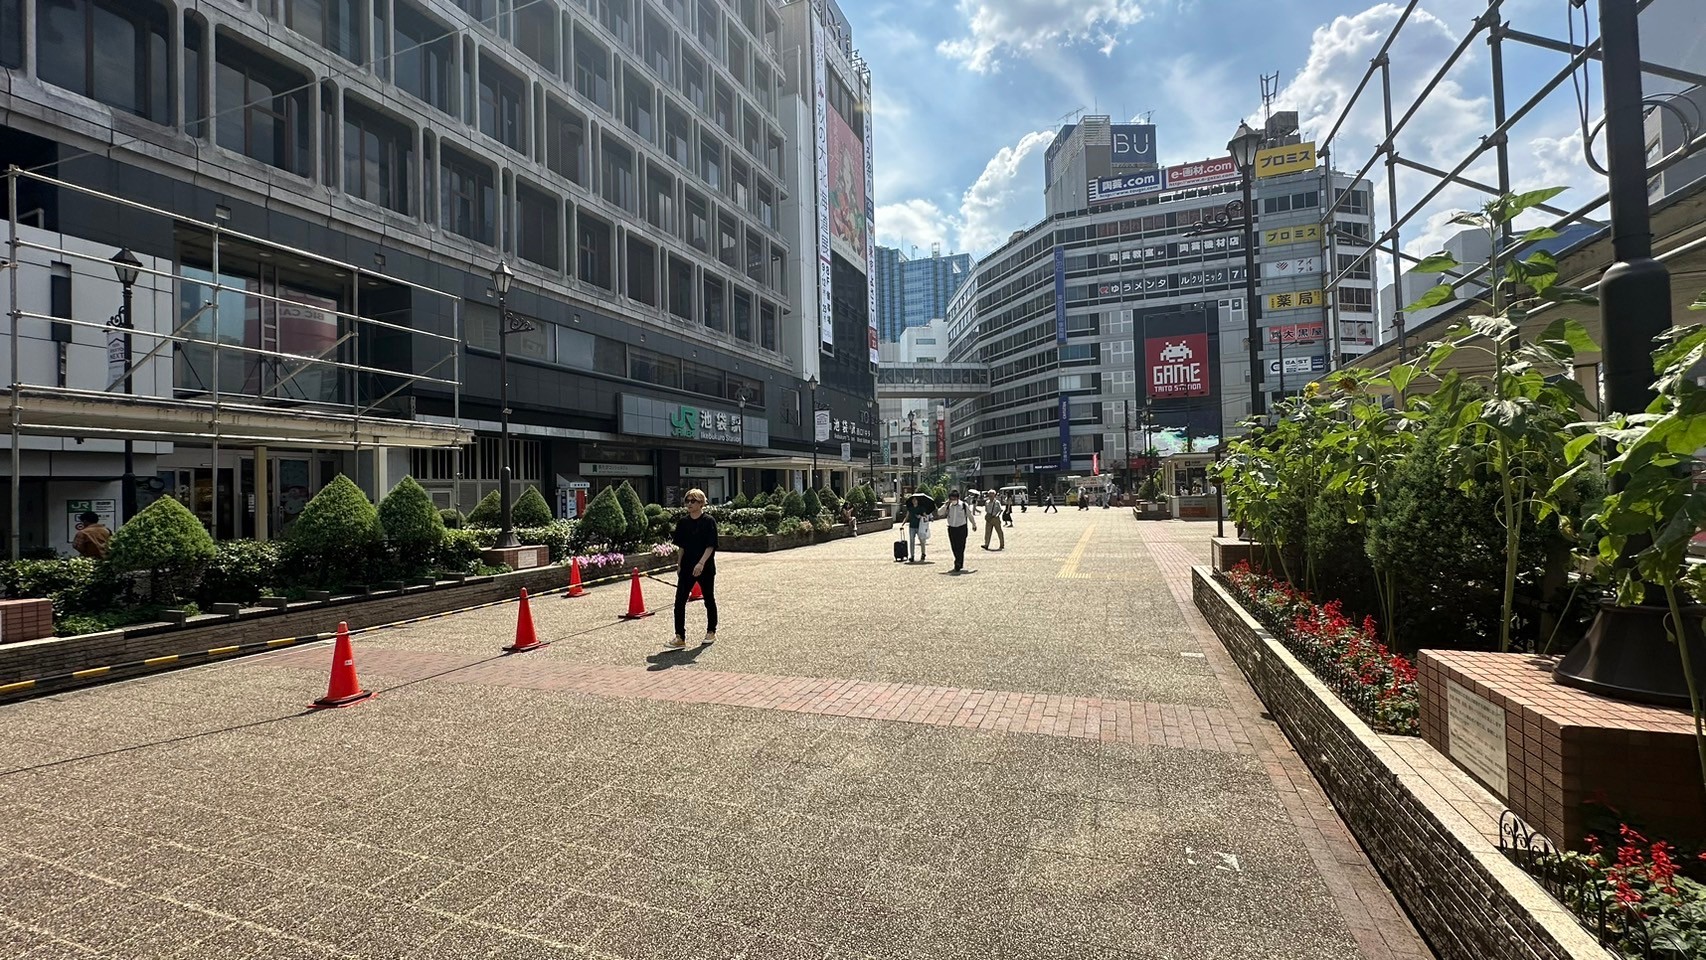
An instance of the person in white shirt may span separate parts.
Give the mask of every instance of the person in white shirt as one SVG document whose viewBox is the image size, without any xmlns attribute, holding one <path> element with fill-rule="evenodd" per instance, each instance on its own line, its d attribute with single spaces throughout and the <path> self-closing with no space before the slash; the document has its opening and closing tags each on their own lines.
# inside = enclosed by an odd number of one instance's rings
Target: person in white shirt
<svg viewBox="0 0 1706 960">
<path fill-rule="evenodd" d="M 956 489 L 950 493 L 945 515 L 951 548 L 954 556 L 953 572 L 958 573 L 963 571 L 965 550 L 968 534 L 968 525 L 971 530 L 977 529 L 971 506 L 963 501 L 960 491 Z"/>
<path fill-rule="evenodd" d="M 992 537 L 999 537 L 1001 546 L 995 549 L 1004 549 L 1003 517 L 1010 512 L 1010 507 L 1005 505 L 997 491 L 992 490 L 987 493 L 985 501 L 985 540 L 982 548 L 989 551 Z"/>
</svg>

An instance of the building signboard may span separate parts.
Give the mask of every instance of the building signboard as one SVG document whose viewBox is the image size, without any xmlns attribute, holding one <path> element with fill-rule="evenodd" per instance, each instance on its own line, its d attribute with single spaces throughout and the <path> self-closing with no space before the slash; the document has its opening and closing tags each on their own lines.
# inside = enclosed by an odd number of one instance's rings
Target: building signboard
<svg viewBox="0 0 1706 960">
<path fill-rule="evenodd" d="M 1304 224 L 1264 230 L 1262 243 L 1264 247 L 1306 242 L 1319 242 L 1321 238 L 1321 224 Z"/>
<path fill-rule="evenodd" d="M 1113 124 L 1111 128 L 1111 164 L 1152 164 L 1156 162 L 1156 150 L 1155 127 L 1151 124 Z"/>
<path fill-rule="evenodd" d="M 1321 290 L 1310 290 L 1271 294 L 1266 297 L 1266 308 L 1270 311 L 1306 308 L 1317 308 L 1323 306 L 1325 302 Z"/>
<path fill-rule="evenodd" d="M 113 499 L 85 499 L 71 500 L 66 501 L 67 523 L 67 542 L 73 542 L 80 531 L 86 526 L 81 519 L 82 514 L 91 512 L 98 515 L 98 522 L 111 530 L 117 530 L 117 501 Z"/>
<path fill-rule="evenodd" d="M 1063 247 L 1057 245 L 1054 250 L 1054 283 L 1057 344 L 1065 344 L 1067 339 L 1065 268 L 1065 252 Z"/>
<path fill-rule="evenodd" d="M 1241 238 L 1235 236 L 1217 237 L 1152 244 L 1101 254 L 1104 265 L 1113 266 L 1185 258 L 1199 258 L 1206 259 L 1232 250 L 1242 250 Z"/>
<path fill-rule="evenodd" d="M 1312 169 L 1317 165 L 1316 144 L 1312 141 L 1307 143 L 1295 144 L 1272 147 L 1258 151 L 1256 155 L 1255 168 L 1257 178 L 1265 178 Z"/>
<path fill-rule="evenodd" d="M 814 419 L 814 434 L 816 443 L 823 443 L 830 439 L 832 413 L 826 409 L 815 410 Z"/>
<path fill-rule="evenodd" d="M 1313 321 L 1300 323 L 1277 325 L 1269 328 L 1267 334 L 1267 342 L 1288 344 L 1299 343 L 1313 343 L 1325 338 L 1325 321 Z"/>
<path fill-rule="evenodd" d="M 1375 325 L 1373 321 L 1361 320 L 1340 320 L 1339 325 L 1340 343 L 1358 345 L 1372 345 L 1375 341 Z"/>
<path fill-rule="evenodd" d="M 1318 356 L 1285 357 L 1283 362 L 1284 374 L 1288 376 L 1298 374 L 1320 373 L 1326 371 L 1326 357 Z M 1267 371 L 1269 375 L 1277 377 L 1281 375 L 1281 361 L 1278 357 L 1267 361 Z"/>
<path fill-rule="evenodd" d="M 1272 279 L 1277 279 L 1318 274 L 1320 270 L 1320 258 L 1316 256 L 1305 256 L 1264 262 L 1262 266 L 1262 277 Z"/>
<path fill-rule="evenodd" d="M 1206 334 L 1194 333 L 1150 338 L 1145 341 L 1146 367 L 1148 374 L 1148 388 L 1146 396 L 1155 398 L 1172 397 L 1200 397 L 1209 395 L 1210 391 L 1208 338 Z"/>
<path fill-rule="evenodd" d="M 874 197 L 874 163 L 872 111 L 868 91 L 862 107 L 865 188 L 864 197 L 866 208 L 866 260 L 865 267 L 867 283 L 868 334 L 869 363 L 874 367 L 879 363 L 879 342 L 875 242 Z"/>
<path fill-rule="evenodd" d="M 744 418 L 740 412 L 661 400 L 641 394 L 619 394 L 619 431 L 625 435 L 755 447 L 763 447 L 769 444 L 768 421 L 762 417 Z"/>
<path fill-rule="evenodd" d="M 1231 156 L 1171 166 L 1165 170 L 1167 189 L 1180 189 L 1224 182 L 1238 179 L 1240 175 L 1236 164 Z"/>
<path fill-rule="evenodd" d="M 1071 446 L 1070 407 L 1069 398 L 1065 393 L 1061 393 L 1058 398 L 1058 412 L 1059 452 L 1057 463 L 1058 469 L 1064 471 L 1069 470 L 1071 466 Z"/>
<path fill-rule="evenodd" d="M 1088 183 L 1088 201 L 1090 205 L 1105 204 L 1132 197 L 1162 191 L 1165 186 L 1164 174 L 1159 170 L 1120 176 L 1092 178 Z"/>
<path fill-rule="evenodd" d="M 811 20 L 812 47 L 814 56 L 814 109 L 815 157 L 818 258 L 820 350 L 833 355 L 834 341 L 832 286 L 832 234 L 830 216 L 830 190 L 827 70 L 824 29 L 820 20 L 814 16 Z"/>
<path fill-rule="evenodd" d="M 1161 291 L 1188 289 L 1194 287 L 1227 283 L 1242 283 L 1245 278 L 1245 268 L 1241 265 L 1205 268 L 1174 274 L 1162 274 L 1097 280 L 1093 294 L 1097 297 L 1126 297 Z"/>
</svg>

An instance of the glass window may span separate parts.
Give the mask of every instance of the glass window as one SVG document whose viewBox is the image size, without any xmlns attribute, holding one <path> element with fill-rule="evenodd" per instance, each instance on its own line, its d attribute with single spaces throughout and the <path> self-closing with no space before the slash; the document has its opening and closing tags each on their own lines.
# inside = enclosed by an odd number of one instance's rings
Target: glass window
<svg viewBox="0 0 1706 960">
<path fill-rule="evenodd" d="M 350 195 L 403 214 L 413 213 L 410 192 L 411 170 L 413 163 L 413 132 L 403 124 L 347 97 L 344 108 L 343 153 L 343 189 Z"/>
<path fill-rule="evenodd" d="M 492 171 L 489 167 L 472 160 L 447 147 L 443 151 L 443 160 L 440 171 L 440 209 L 443 228 L 474 241 L 489 245 L 494 243 L 495 190 Z"/>
<path fill-rule="evenodd" d="M 489 137 L 519 152 L 525 149 L 525 95 L 519 81 L 488 59 L 481 58 L 479 77 L 479 129 Z"/>
<path fill-rule="evenodd" d="M 613 249 L 612 230 L 609 224 L 582 212 L 577 220 L 578 275 L 581 280 L 606 289 L 613 289 Z"/>
<path fill-rule="evenodd" d="M 22 0 L 0 0 L 0 66 L 15 68 L 21 67 L 23 63 L 23 37 Z"/>
<path fill-rule="evenodd" d="M 203 304 L 215 298 L 213 273 L 187 264 L 180 269 L 179 320 L 187 325 L 182 334 L 201 342 L 178 344 L 174 361 L 175 385 L 180 394 L 197 395 L 214 391 L 213 341 L 258 349 L 263 347 L 301 356 L 323 356 L 332 360 L 349 359 L 340 355 L 337 346 L 344 325 L 337 315 L 340 305 L 335 296 L 280 285 L 266 271 L 259 277 L 224 274 L 219 277 L 218 310 L 203 309 Z M 223 351 L 218 366 L 218 388 L 221 393 L 325 403 L 347 402 L 347 372 L 324 364 L 280 363 L 273 357 L 258 353 Z M 264 297 L 277 297 L 289 302 L 281 303 Z"/>
<path fill-rule="evenodd" d="M 607 137 L 603 142 L 602 159 L 602 196 L 609 202 L 630 212 L 638 212 L 635 164 L 633 153 Z"/>
<path fill-rule="evenodd" d="M 451 109 L 453 42 L 449 31 L 424 16 L 406 3 L 398 2 L 395 7 L 393 50 L 397 86 L 447 115 Z"/>
<path fill-rule="evenodd" d="M 754 338 L 752 319 L 751 299 L 748 294 L 737 290 L 733 295 L 733 310 L 732 314 L 735 337 L 744 342 L 752 342 Z"/>
<path fill-rule="evenodd" d="M 557 54 L 560 35 L 557 20 L 556 4 L 550 3 L 516 3 L 514 16 L 516 23 L 515 42 L 521 53 L 553 75 L 558 74 Z"/>
<path fill-rule="evenodd" d="M 547 105 L 545 148 L 547 168 L 565 179 L 584 186 L 586 182 L 586 155 L 587 145 L 585 120 L 578 114 L 552 99 Z"/>
<path fill-rule="evenodd" d="M 186 118 L 185 128 L 190 137 L 205 138 L 207 130 L 207 109 L 204 99 L 204 84 L 206 77 L 204 65 L 204 29 L 200 20 L 192 16 L 186 16 L 184 27 L 185 44 L 183 74 L 184 98 Z"/>
<path fill-rule="evenodd" d="M 342 57 L 356 63 L 362 63 L 361 21 L 356 0 L 282 0 L 283 21 L 289 28 Z"/>
<path fill-rule="evenodd" d="M 562 269 L 560 228 L 563 205 L 557 198 L 544 192 L 523 184 L 517 187 L 517 254 L 523 259 L 556 271 Z"/>
<path fill-rule="evenodd" d="M 310 117 L 312 111 L 306 90 L 307 78 L 272 63 L 259 54 L 224 37 L 218 45 L 215 93 L 218 115 L 216 119 L 217 141 L 221 146 L 267 164 L 303 176 L 309 175 Z"/>
<path fill-rule="evenodd" d="M 172 123 L 170 63 L 166 14 L 162 8 L 146 0 L 40 0 L 37 11 L 38 76 L 44 81 L 163 125 Z"/>
</svg>

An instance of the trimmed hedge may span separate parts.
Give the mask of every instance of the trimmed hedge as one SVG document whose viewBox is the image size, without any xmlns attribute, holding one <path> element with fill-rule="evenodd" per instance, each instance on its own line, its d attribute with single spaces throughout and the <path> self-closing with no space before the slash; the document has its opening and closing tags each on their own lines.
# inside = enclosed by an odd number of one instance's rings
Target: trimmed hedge
<svg viewBox="0 0 1706 960">
<path fill-rule="evenodd" d="M 171 602 L 193 589 L 203 565 L 215 555 L 214 542 L 196 516 L 170 496 L 163 496 L 142 510 L 114 534 L 106 561 L 112 571 L 150 571 L 150 597 L 156 601 Z"/>
<path fill-rule="evenodd" d="M 346 476 L 340 474 L 310 500 L 291 528 L 284 552 L 286 562 L 305 586 L 339 586 L 379 579 L 371 576 L 382 534 L 376 509 L 357 485 Z"/>
</svg>

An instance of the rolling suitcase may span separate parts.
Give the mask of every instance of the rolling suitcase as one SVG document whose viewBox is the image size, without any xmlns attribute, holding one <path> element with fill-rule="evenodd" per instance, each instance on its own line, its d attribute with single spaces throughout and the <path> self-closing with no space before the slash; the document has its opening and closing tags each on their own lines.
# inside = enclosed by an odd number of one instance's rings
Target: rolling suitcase
<svg viewBox="0 0 1706 960">
<path fill-rule="evenodd" d="M 895 541 L 893 545 L 893 557 L 895 562 L 905 562 L 909 559 L 907 542 L 904 539 Z"/>
</svg>

